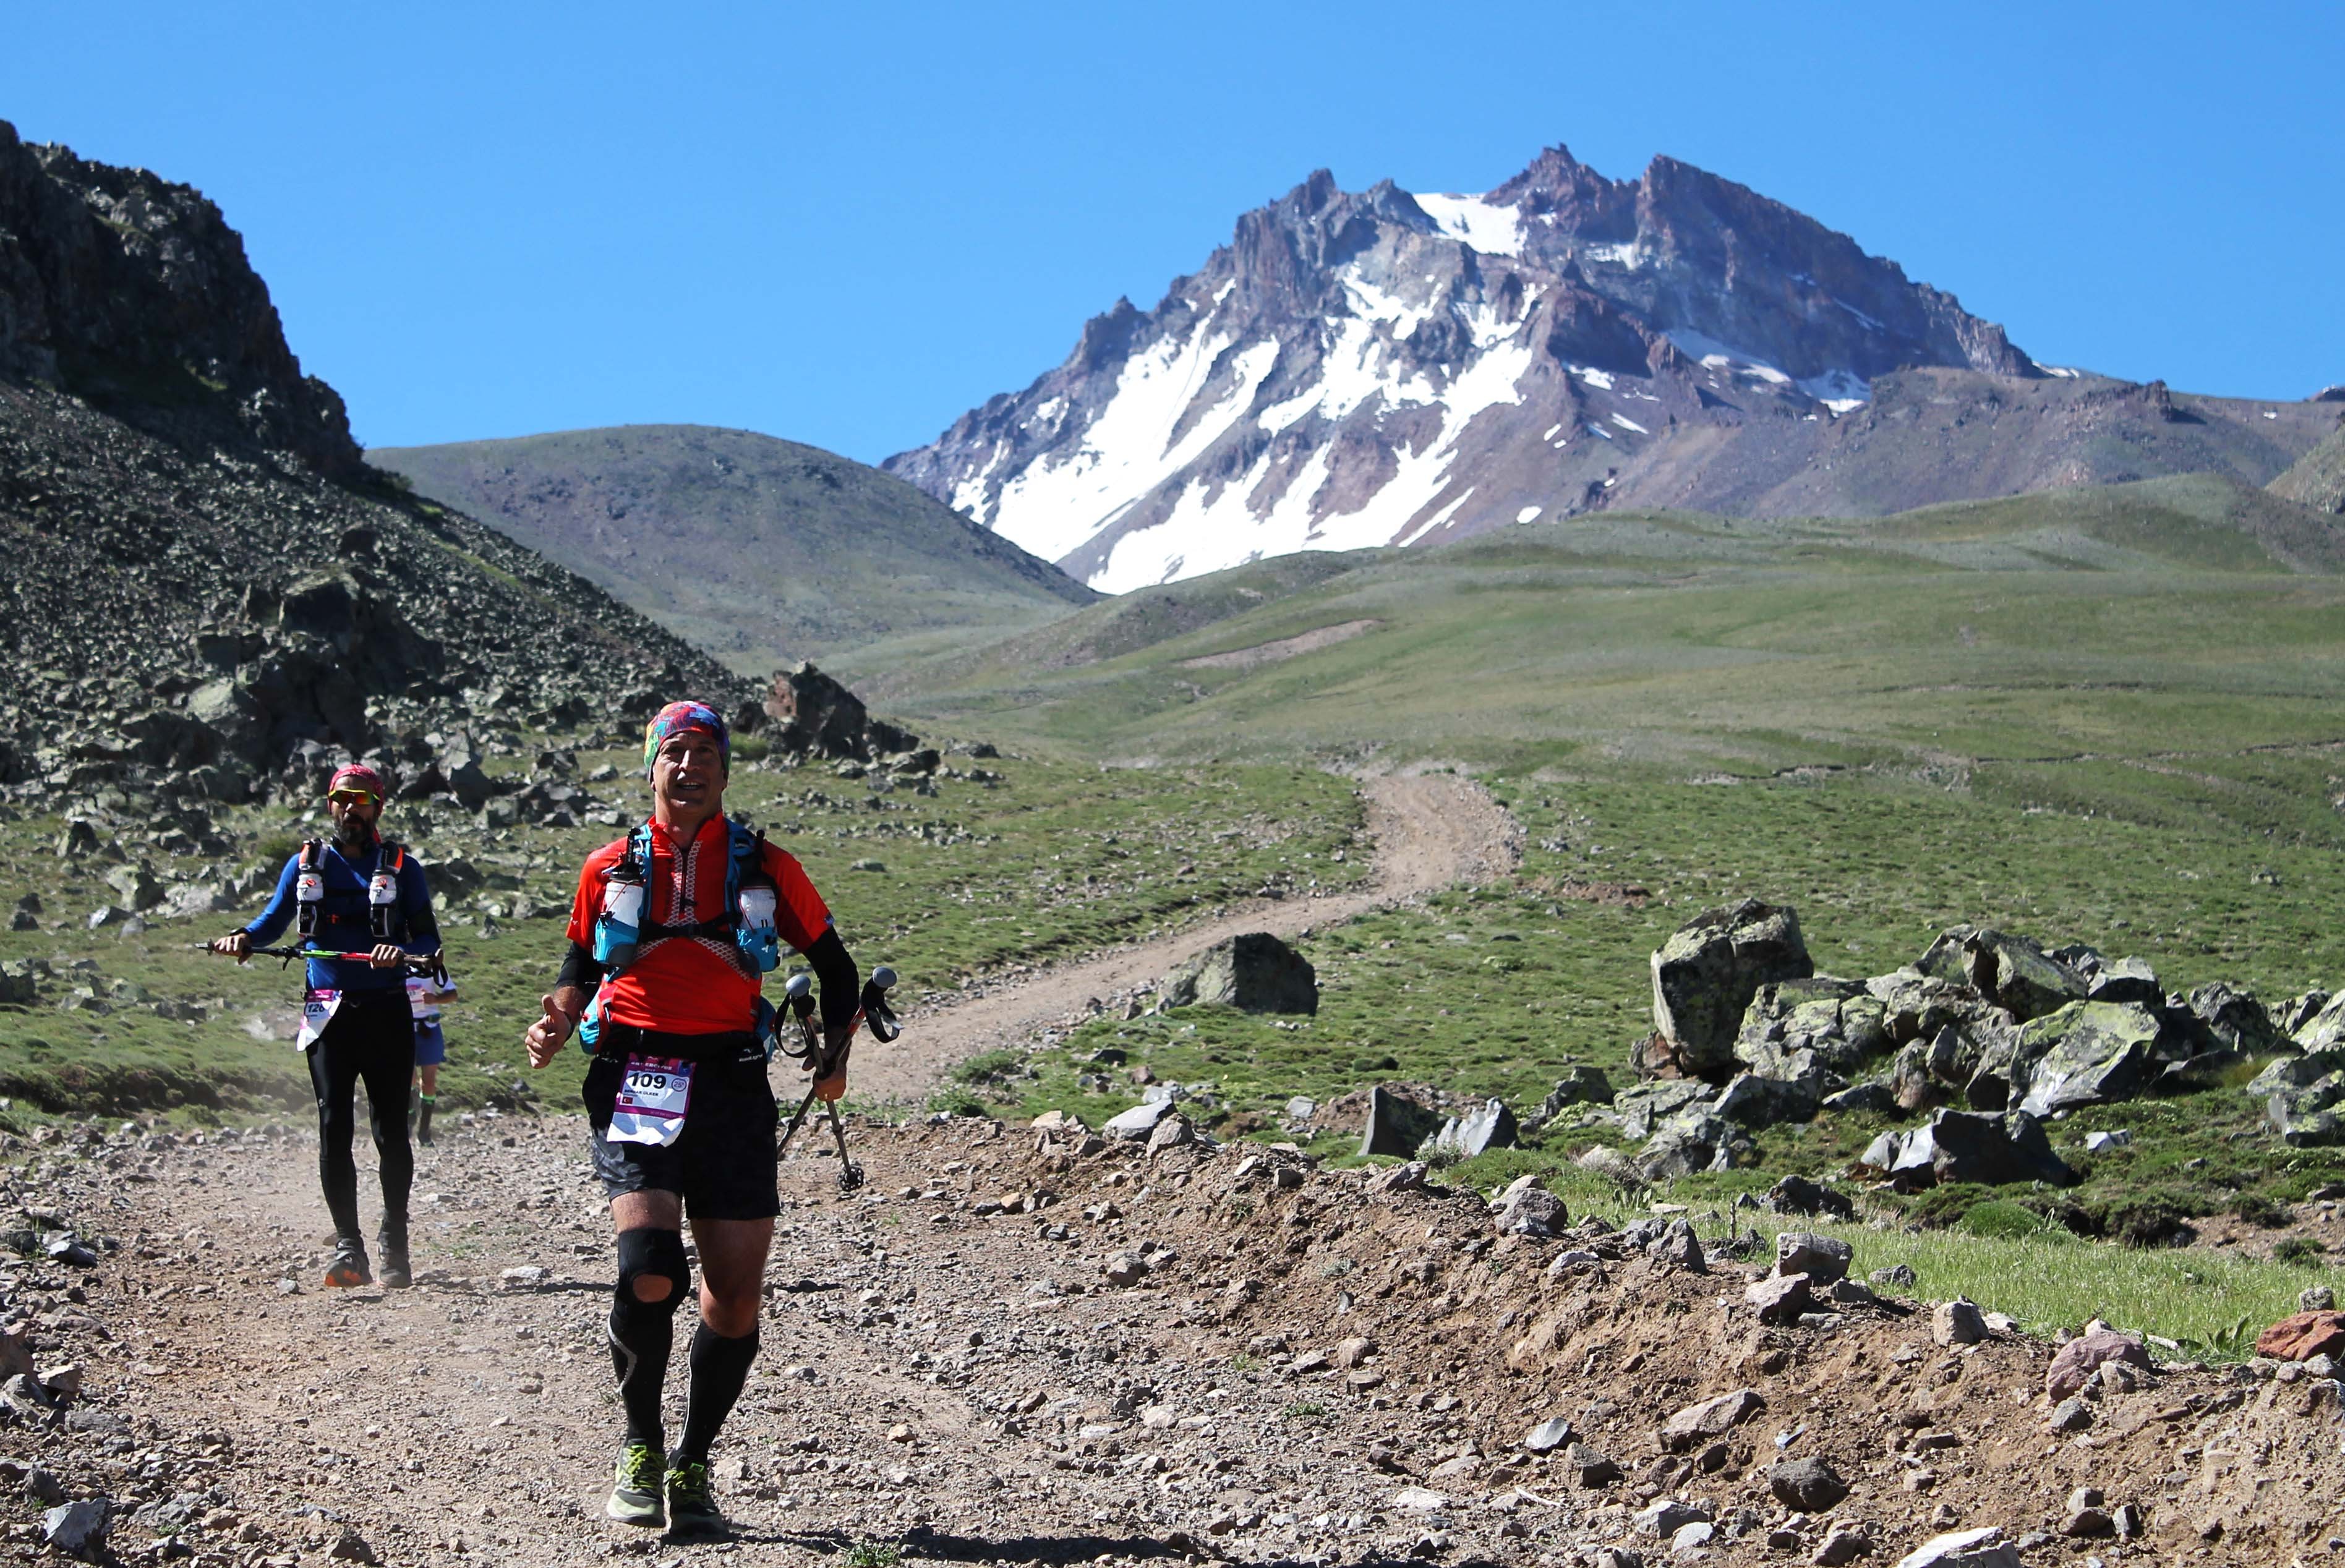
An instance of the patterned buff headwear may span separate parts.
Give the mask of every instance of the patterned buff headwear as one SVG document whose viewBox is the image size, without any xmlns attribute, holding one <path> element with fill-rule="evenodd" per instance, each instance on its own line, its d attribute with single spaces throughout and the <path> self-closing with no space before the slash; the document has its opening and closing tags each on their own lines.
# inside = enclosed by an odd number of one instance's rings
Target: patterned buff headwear
<svg viewBox="0 0 2345 1568">
<path fill-rule="evenodd" d="M 371 795 L 378 806 L 387 801 L 387 789 L 381 777 L 374 769 L 360 764 L 350 764 L 339 768 L 331 776 L 326 792 L 330 795 L 347 791 L 362 791 Z"/>
<path fill-rule="evenodd" d="M 724 719 L 713 709 L 703 703 L 685 700 L 665 705 L 646 725 L 643 768 L 646 778 L 651 776 L 654 763 L 662 743 L 676 733 L 697 730 L 707 733 L 716 739 L 725 770 L 729 774 L 729 730 Z"/>
</svg>

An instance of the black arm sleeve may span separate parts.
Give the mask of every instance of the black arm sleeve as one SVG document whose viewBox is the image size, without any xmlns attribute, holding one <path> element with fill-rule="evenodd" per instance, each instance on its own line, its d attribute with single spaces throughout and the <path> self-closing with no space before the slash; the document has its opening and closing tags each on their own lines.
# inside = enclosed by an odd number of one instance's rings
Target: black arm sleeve
<svg viewBox="0 0 2345 1568">
<path fill-rule="evenodd" d="M 857 967 L 834 928 L 827 928 L 817 940 L 803 951 L 818 981 L 820 1008 L 825 1027 L 843 1027 L 854 1018 L 859 995 L 860 980 Z"/>
<path fill-rule="evenodd" d="M 604 966 L 594 960 L 591 948 L 584 945 L 573 942 L 555 981 L 557 988 L 570 986 L 592 991 L 598 986 L 604 974 Z"/>
</svg>

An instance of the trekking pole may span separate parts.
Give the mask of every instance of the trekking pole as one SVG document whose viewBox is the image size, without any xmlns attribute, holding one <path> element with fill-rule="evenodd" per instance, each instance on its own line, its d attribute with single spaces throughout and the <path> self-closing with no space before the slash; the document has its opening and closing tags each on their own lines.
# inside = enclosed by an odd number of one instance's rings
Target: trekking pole
<svg viewBox="0 0 2345 1568">
<path fill-rule="evenodd" d="M 367 952 L 339 952 L 310 947 L 255 946 L 247 949 L 247 956 L 268 956 L 279 958 L 285 967 L 297 960 L 321 960 L 364 964 L 371 964 L 371 954 Z M 419 975 L 445 974 L 442 954 L 436 952 L 429 955 L 405 955 L 403 962 L 409 972 Z M 207 944 L 197 944 L 198 951 L 218 951 Z"/>
<path fill-rule="evenodd" d="M 792 976 L 785 987 L 785 1009 L 798 1024 L 799 1046 L 794 1050 L 788 1043 L 779 1043 L 782 1054 L 794 1060 L 818 1065 L 820 1045 L 813 1017 L 815 1005 L 810 976 L 802 972 Z M 858 1020 L 881 1042 L 892 1041 L 901 1029 L 885 998 L 898 980 L 890 966 L 880 966 L 868 976 L 859 1001 Z M 848 1153 L 843 1122 L 835 1102 L 824 1103 L 841 1164 L 839 1183 L 842 1192 L 854 1191 L 864 1183 L 864 1171 Z M 817 1091 L 811 1087 L 777 1142 L 775 1151 L 777 1162 L 817 1099 Z"/>
</svg>

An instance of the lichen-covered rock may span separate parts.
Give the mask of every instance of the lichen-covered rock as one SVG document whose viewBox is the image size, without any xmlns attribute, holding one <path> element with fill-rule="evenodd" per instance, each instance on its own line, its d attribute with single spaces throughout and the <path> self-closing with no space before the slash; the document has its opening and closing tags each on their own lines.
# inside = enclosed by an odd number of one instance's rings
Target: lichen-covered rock
<svg viewBox="0 0 2345 1568">
<path fill-rule="evenodd" d="M 2180 1043 L 2161 1017 L 2136 1005 L 2075 1001 L 2023 1026 L 2011 1076 L 2021 1110 L 2040 1118 L 2056 1110 L 2126 1099 L 2146 1087 L 2165 1062 L 2184 1059 Z"/>
<path fill-rule="evenodd" d="M 1960 926 L 1943 932 L 1914 966 L 1924 975 L 1968 986 L 2021 1023 L 2048 1013 L 2070 1002 L 2086 998 L 2090 985 L 2080 972 L 2055 958 L 2031 939 L 1991 929 Z"/>
<path fill-rule="evenodd" d="M 1674 933 L 1650 958 L 1655 1032 L 1682 1070 L 1705 1077 L 1723 1077 L 1734 1065 L 1733 1045 L 1745 1012 L 1762 985 L 1812 976 L 1814 970 L 1793 909 L 1747 899 L 1733 906 L 1705 911 Z"/>
</svg>

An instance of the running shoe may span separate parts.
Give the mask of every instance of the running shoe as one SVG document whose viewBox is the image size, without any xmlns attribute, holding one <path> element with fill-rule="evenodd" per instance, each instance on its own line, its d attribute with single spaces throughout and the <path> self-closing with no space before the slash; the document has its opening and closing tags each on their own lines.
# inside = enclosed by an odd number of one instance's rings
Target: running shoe
<svg viewBox="0 0 2345 1568">
<path fill-rule="evenodd" d="M 434 1102 L 425 1101 L 419 1106 L 415 1136 L 418 1143 L 422 1147 L 429 1148 L 433 1147 L 432 1122 L 435 1107 Z"/>
<path fill-rule="evenodd" d="M 671 1533 L 677 1534 L 722 1533 L 726 1521 L 714 1502 L 709 1478 L 709 1468 L 705 1459 L 688 1459 L 679 1455 L 672 1457 L 666 1477 L 666 1497 Z"/>
<path fill-rule="evenodd" d="M 372 1282 L 364 1245 L 355 1238 L 343 1238 L 340 1241 L 324 1274 L 323 1284 L 327 1289 L 346 1289 L 364 1286 Z"/>
<path fill-rule="evenodd" d="M 407 1239 L 404 1230 L 392 1230 L 387 1227 L 378 1233 L 378 1245 L 382 1259 L 381 1280 L 387 1287 L 402 1290 L 411 1287 L 412 1280 Z"/>
<path fill-rule="evenodd" d="M 663 1496 L 664 1464 L 658 1451 L 650 1444 L 631 1441 L 624 1445 L 615 1464 L 614 1487 L 606 1503 L 606 1516 L 615 1521 L 639 1526 L 657 1527 L 664 1522 Z"/>
</svg>

